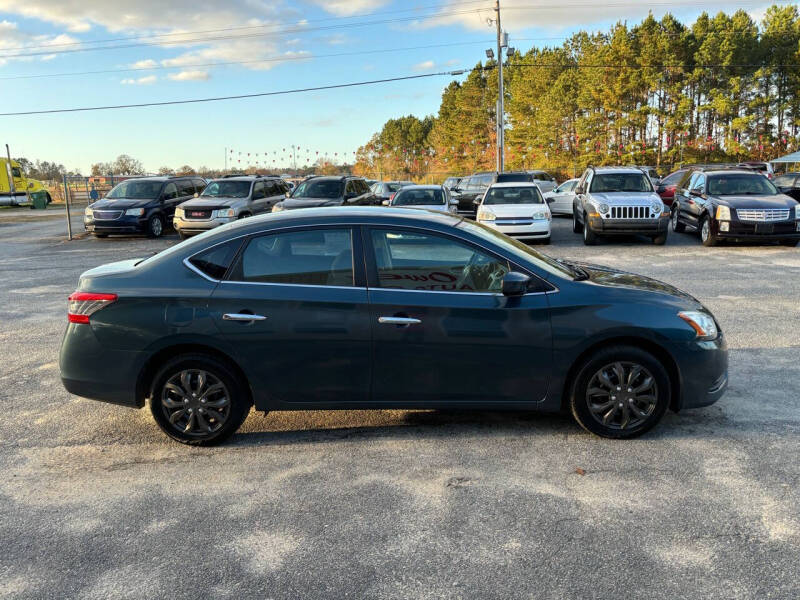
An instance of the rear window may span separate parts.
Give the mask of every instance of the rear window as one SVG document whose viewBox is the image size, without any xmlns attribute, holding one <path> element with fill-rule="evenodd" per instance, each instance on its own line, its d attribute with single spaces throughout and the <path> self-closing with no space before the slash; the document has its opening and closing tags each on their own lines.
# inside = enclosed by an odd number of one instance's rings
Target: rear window
<svg viewBox="0 0 800 600">
<path fill-rule="evenodd" d="M 211 278 L 219 280 L 223 278 L 239 248 L 241 241 L 237 239 L 214 246 L 191 257 L 189 261 L 193 266 Z"/>
<path fill-rule="evenodd" d="M 499 174 L 497 178 L 497 183 L 516 182 L 528 182 L 532 181 L 532 176 L 526 173 L 506 173 L 504 174 Z"/>
</svg>

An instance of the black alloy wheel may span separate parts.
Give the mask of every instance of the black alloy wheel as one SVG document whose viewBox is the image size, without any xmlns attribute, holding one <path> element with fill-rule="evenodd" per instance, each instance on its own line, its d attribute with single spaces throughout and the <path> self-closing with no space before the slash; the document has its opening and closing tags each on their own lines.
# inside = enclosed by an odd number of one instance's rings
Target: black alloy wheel
<svg viewBox="0 0 800 600">
<path fill-rule="evenodd" d="M 661 363 L 648 353 L 638 348 L 622 346 L 604 349 L 595 354 L 581 369 L 575 384 L 570 402 L 573 415 L 583 428 L 602 437 L 615 438 L 631 438 L 640 435 L 656 425 L 668 408 L 670 393 L 669 377 Z"/>
<path fill-rule="evenodd" d="M 249 412 L 250 402 L 244 386 L 228 366 L 212 357 L 203 355 L 186 355 L 169 361 L 154 379 L 150 402 L 151 411 L 159 427 L 170 437 L 182 443 L 193 445 L 211 445 L 221 442 L 237 430 Z"/>
</svg>

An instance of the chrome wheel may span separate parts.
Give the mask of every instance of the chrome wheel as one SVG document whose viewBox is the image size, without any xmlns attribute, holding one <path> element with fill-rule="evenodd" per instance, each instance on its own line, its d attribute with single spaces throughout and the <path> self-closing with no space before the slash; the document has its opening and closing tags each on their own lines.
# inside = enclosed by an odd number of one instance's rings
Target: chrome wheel
<svg viewBox="0 0 800 600">
<path fill-rule="evenodd" d="M 185 435 L 204 437 L 219 431 L 230 417 L 230 395 L 225 385 L 214 375 L 202 369 L 185 369 L 169 378 L 162 388 L 161 401 L 163 413 L 171 427 Z"/>
<path fill-rule="evenodd" d="M 586 394 L 586 401 L 591 415 L 599 423 L 605 427 L 618 430 L 635 428 L 648 419 L 656 410 L 658 395 L 657 385 L 654 376 L 642 365 L 631 362 L 614 362 L 599 369 L 590 379 Z"/>
<path fill-rule="evenodd" d="M 710 230 L 710 225 L 709 220 L 707 217 L 703 222 L 701 229 L 701 239 L 704 243 L 708 241 L 711 233 Z"/>
<path fill-rule="evenodd" d="M 678 209 L 673 209 L 671 218 L 673 231 L 677 231 L 679 223 L 678 214 Z"/>
</svg>

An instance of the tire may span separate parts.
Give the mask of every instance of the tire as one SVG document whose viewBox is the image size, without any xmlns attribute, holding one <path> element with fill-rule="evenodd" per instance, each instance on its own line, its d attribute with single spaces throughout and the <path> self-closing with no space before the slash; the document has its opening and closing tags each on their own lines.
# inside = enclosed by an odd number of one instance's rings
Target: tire
<svg viewBox="0 0 800 600">
<path fill-rule="evenodd" d="M 707 247 L 712 247 L 718 245 L 719 240 L 716 234 L 714 234 L 711 228 L 710 217 L 706 216 L 701 222 L 699 227 L 701 240 L 702 244 Z"/>
<path fill-rule="evenodd" d="M 160 237 L 163 233 L 164 229 L 164 224 L 163 217 L 159 214 L 154 214 L 148 219 L 147 226 L 147 236 L 150 238 L 156 238 Z"/>
<path fill-rule="evenodd" d="M 551 241 L 551 236 L 548 236 L 548 237 L 541 240 L 540 241 L 541 244 L 544 245 L 550 245 Z"/>
<path fill-rule="evenodd" d="M 577 212 L 573 209 L 572 221 L 573 227 L 572 226 L 574 234 L 575 233 L 582 233 L 583 229 L 583 225 L 578 221 Z"/>
<path fill-rule="evenodd" d="M 800 241 L 800 240 L 781 240 L 780 243 L 782 246 L 791 247 L 796 247 Z"/>
<path fill-rule="evenodd" d="M 658 235 L 653 237 L 653 243 L 660 246 L 665 244 L 666 243 L 668 234 L 664 233 L 665 234 Z"/>
<path fill-rule="evenodd" d="M 97 238 L 107 238 L 108 236 L 108 234 L 92 234 Z"/>
<path fill-rule="evenodd" d="M 673 231 L 677 233 L 681 233 L 685 231 L 686 225 L 679 221 L 679 207 L 675 206 L 672 208 L 671 221 Z"/>
<path fill-rule="evenodd" d="M 665 369 L 657 359 L 647 352 L 632 346 L 612 346 L 598 350 L 588 358 L 579 371 L 569 397 L 569 405 L 573 416 L 581 427 L 598 436 L 613 439 L 627 439 L 637 437 L 653 428 L 661 419 L 668 408 L 671 395 L 670 379 Z M 630 387 L 622 386 L 616 373 L 621 370 L 625 379 L 638 369 Z M 641 386 L 647 386 L 637 394 L 627 392 Z M 601 372 L 606 375 L 604 384 Z M 601 392 L 590 394 L 590 390 Z"/>
<path fill-rule="evenodd" d="M 588 246 L 596 244 L 597 240 L 597 235 L 591 228 L 585 215 L 584 216 L 583 237 L 584 244 Z"/>
<path fill-rule="evenodd" d="M 52 198 L 49 192 L 46 192 L 46 204 L 48 204 L 48 205 L 52 203 Z"/>
<path fill-rule="evenodd" d="M 180 231 L 177 231 L 179 239 L 183 241 L 184 240 L 188 239 L 190 236 Z"/>
<path fill-rule="evenodd" d="M 248 415 L 251 404 L 245 383 L 224 362 L 205 354 L 187 354 L 170 359 L 153 379 L 150 396 L 150 409 L 157 424 L 167 436 L 181 443 L 196 446 L 207 446 L 219 444 L 237 431 Z M 201 372 L 205 374 L 204 379 L 200 379 Z"/>
</svg>

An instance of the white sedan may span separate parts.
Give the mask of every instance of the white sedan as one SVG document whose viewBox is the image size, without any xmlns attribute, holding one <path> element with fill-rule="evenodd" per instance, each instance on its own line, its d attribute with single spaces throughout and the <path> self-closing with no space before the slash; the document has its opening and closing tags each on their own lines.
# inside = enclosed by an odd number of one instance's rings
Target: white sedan
<svg viewBox="0 0 800 600">
<path fill-rule="evenodd" d="M 573 203 L 575 196 L 574 191 L 579 179 L 575 178 L 564 182 L 553 190 L 544 194 L 544 197 L 548 204 L 553 215 L 559 214 L 572 216 L 573 212 Z"/>
<path fill-rule="evenodd" d="M 478 206 L 477 217 L 478 222 L 498 230 L 505 234 L 518 239 L 528 241 L 539 240 L 546 244 L 550 242 L 552 217 L 551 212 L 537 185 L 533 183 L 510 182 L 494 184 L 487 189 Z"/>
</svg>

